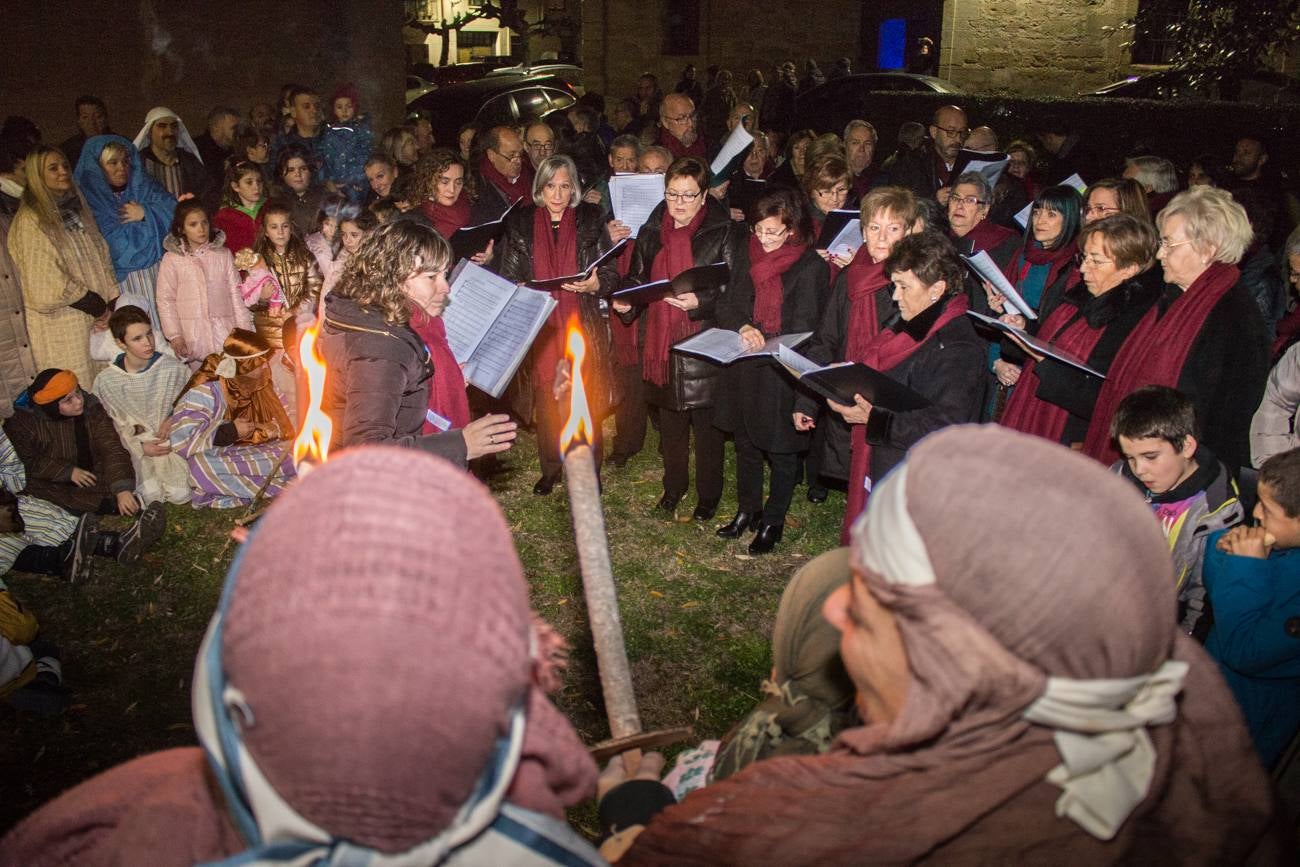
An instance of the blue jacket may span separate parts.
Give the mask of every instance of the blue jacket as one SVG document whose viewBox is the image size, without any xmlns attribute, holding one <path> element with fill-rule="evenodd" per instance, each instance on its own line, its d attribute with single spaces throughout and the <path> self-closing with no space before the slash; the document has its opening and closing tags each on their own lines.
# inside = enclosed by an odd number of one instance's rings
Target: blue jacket
<svg viewBox="0 0 1300 867">
<path fill-rule="evenodd" d="M 1226 530 L 1215 533 L 1208 538 L 1203 575 L 1215 621 L 1205 643 L 1206 650 L 1215 658 L 1243 711 L 1255 745 L 1266 767 L 1273 767 L 1300 727 L 1300 549 L 1276 550 L 1266 559 L 1230 555 L 1217 551 L 1217 542 Z"/>
</svg>

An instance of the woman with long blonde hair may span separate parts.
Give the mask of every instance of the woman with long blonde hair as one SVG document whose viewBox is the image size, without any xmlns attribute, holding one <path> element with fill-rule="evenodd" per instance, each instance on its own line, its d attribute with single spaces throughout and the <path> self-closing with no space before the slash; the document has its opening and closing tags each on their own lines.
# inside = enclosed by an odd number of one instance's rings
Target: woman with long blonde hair
<svg viewBox="0 0 1300 867">
<path fill-rule="evenodd" d="M 21 279 L 26 321 L 36 368 L 70 369 L 81 382 L 91 383 L 104 365 L 91 360 L 89 349 L 91 332 L 106 330 L 110 303 L 118 297 L 119 289 L 107 245 L 99 231 L 87 203 L 76 186 L 66 157 L 56 148 L 41 145 L 25 158 L 27 184 L 8 236 L 8 249 L 18 268 Z"/>
</svg>

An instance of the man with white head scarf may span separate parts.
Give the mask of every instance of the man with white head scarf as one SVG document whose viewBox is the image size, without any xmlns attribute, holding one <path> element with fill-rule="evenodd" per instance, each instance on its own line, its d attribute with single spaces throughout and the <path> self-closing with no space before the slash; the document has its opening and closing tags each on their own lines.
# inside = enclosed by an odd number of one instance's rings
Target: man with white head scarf
<svg viewBox="0 0 1300 867">
<path fill-rule="evenodd" d="M 163 106 L 157 106 L 148 113 L 134 143 L 141 155 L 146 171 L 174 196 L 193 195 L 210 206 L 210 181 L 196 144 L 183 122 L 176 113 Z"/>
<path fill-rule="evenodd" d="M 1271 847 L 1272 795 L 1230 693 L 1207 655 L 1177 628 L 1173 572 L 1161 530 L 1135 492 L 1087 458 L 1044 440 L 997 428 L 962 426 L 938 432 L 916 445 L 905 462 L 876 485 L 866 511 L 852 527 L 851 573 L 824 605 L 824 615 L 841 633 L 840 656 L 855 687 L 863 725 L 842 731 L 826 755 L 769 759 L 695 792 L 650 820 L 619 864 L 648 864 L 1239 864 L 1255 851 L 1264 863 L 1285 863 Z M 1015 508 L 1016 532 L 1010 540 L 989 520 L 998 508 Z M 617 758 L 605 778 L 617 776 Z"/>
</svg>

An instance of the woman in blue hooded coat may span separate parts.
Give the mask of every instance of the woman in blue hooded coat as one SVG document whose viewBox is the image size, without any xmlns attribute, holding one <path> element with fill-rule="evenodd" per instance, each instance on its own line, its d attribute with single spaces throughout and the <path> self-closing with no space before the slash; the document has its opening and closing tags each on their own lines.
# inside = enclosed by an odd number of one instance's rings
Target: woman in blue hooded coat
<svg viewBox="0 0 1300 867">
<path fill-rule="evenodd" d="M 98 227 L 108 245 L 112 262 L 122 295 L 148 311 L 156 333 L 162 334 L 155 303 L 155 287 L 159 263 L 163 254 L 163 239 L 167 236 L 177 203 L 176 199 L 144 170 L 139 152 L 129 140 L 117 135 L 100 135 L 87 140 L 73 174 L 88 203 Z"/>
</svg>

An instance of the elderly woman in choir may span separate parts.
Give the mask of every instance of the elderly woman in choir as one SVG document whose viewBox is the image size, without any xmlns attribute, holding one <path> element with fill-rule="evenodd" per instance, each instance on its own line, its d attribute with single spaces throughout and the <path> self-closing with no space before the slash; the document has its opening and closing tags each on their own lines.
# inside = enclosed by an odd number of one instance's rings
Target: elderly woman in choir
<svg viewBox="0 0 1300 867">
<path fill-rule="evenodd" d="M 1203 442 L 1229 466 L 1246 466 L 1250 456 L 1248 437 L 1249 423 L 1262 395 L 1269 367 L 1269 336 L 1256 303 L 1237 266 L 1251 242 L 1253 233 L 1245 211 L 1226 190 L 1210 187 L 1199 187 L 1176 195 L 1156 218 L 1160 236 L 1158 254 L 1166 286 L 1156 303 L 1141 320 L 1118 353 L 1100 392 L 1083 447 L 1085 452 L 1108 465 L 1119 457 L 1109 437 L 1110 420 L 1121 399 L 1142 385 L 1166 385 L 1192 397 Z"/>
</svg>

